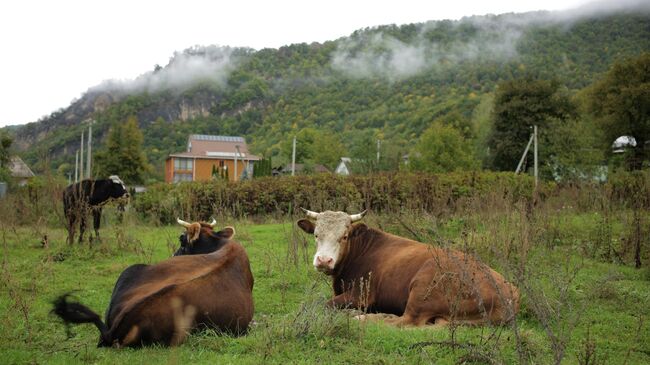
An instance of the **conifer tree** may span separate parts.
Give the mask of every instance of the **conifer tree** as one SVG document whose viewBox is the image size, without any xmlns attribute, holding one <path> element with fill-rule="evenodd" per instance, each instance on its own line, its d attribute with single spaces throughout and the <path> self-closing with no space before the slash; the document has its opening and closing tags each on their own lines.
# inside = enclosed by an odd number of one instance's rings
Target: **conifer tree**
<svg viewBox="0 0 650 365">
<path fill-rule="evenodd" d="M 143 136 L 138 126 L 137 119 L 134 115 L 127 118 L 126 122 L 114 124 L 110 130 L 106 143 L 103 149 L 95 155 L 94 163 L 95 171 L 95 176 L 102 177 L 106 177 L 112 175 L 118 175 L 124 181 L 129 184 L 139 184 L 144 182 L 144 175 L 147 170 L 147 163 L 146 158 L 142 149 Z"/>
</svg>

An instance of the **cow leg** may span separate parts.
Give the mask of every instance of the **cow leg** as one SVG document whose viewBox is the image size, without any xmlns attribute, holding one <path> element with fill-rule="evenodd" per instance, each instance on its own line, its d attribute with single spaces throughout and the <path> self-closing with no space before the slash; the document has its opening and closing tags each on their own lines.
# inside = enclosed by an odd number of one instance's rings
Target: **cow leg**
<svg viewBox="0 0 650 365">
<path fill-rule="evenodd" d="M 446 270 L 441 270 L 439 266 L 434 259 L 426 262 L 415 275 L 409 285 L 409 295 L 404 313 L 401 317 L 387 320 L 386 323 L 401 327 L 406 326 L 423 326 L 428 324 L 432 324 L 438 326 L 443 326 L 449 323 L 451 309 L 445 293 L 449 283 L 446 276 Z"/>
<path fill-rule="evenodd" d="M 80 231 L 79 238 L 79 243 L 80 245 L 83 241 L 83 237 L 85 229 L 86 219 L 85 215 L 83 214 L 81 214 L 79 218 L 79 227 Z"/>
<path fill-rule="evenodd" d="M 74 238 L 76 231 L 76 229 L 77 221 L 75 212 L 70 211 L 72 212 L 70 212 L 66 214 L 67 222 L 67 226 L 68 236 L 67 240 L 68 244 L 73 244 L 74 242 Z"/>
<path fill-rule="evenodd" d="M 472 287 L 472 283 L 462 275 L 441 269 L 440 265 L 433 259 L 426 262 L 410 282 L 409 295 L 404 313 L 401 317 L 386 322 L 399 326 L 422 326 L 427 325 L 444 326 L 451 322 L 455 324 L 466 324 L 471 325 L 487 323 L 485 308 L 489 302 L 483 301 L 483 305 L 479 304 L 477 288 Z"/>
<path fill-rule="evenodd" d="M 95 208 L 97 209 L 93 209 L 93 226 L 95 233 L 95 237 L 99 243 L 100 240 L 99 231 L 101 221 L 101 217 L 102 209 L 100 208 Z"/>
<path fill-rule="evenodd" d="M 353 291 L 350 290 L 336 296 L 327 302 L 326 305 L 329 307 L 340 309 L 358 309 L 362 310 L 371 304 L 367 300 L 362 303 L 362 299 L 361 296 Z"/>
</svg>

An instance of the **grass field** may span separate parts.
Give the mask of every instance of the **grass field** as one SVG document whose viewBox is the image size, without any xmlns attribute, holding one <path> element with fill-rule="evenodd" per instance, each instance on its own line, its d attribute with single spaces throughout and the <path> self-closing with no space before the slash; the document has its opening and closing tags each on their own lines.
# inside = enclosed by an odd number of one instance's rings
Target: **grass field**
<svg viewBox="0 0 650 365">
<path fill-rule="evenodd" d="M 522 291 L 522 306 L 515 325 L 502 327 L 451 327 L 440 329 L 397 329 L 378 323 L 367 323 L 354 320 L 350 312 L 327 310 L 323 304 L 332 295 L 330 279 L 313 269 L 310 262 L 314 251 L 313 239 L 302 234 L 289 219 L 283 222 L 219 221 L 218 226 L 234 225 L 237 239 L 248 251 L 254 276 L 255 324 L 247 336 L 229 337 L 208 331 L 194 334 L 183 345 L 173 348 L 116 349 L 96 348 L 99 333 L 93 325 L 74 326 L 69 339 L 61 322 L 49 313 L 52 300 L 61 293 L 72 291 L 80 301 L 101 314 L 106 309 L 114 283 L 121 271 L 133 263 L 154 263 L 168 258 L 176 247 L 182 226 L 141 226 L 133 216 L 122 224 L 112 221 L 103 231 L 101 244 L 67 247 L 63 229 L 40 226 L 0 226 L 0 242 L 2 246 L 2 284 L 0 298 L 0 364 L 29 363 L 59 364 L 82 363 L 117 364 L 222 364 L 299 363 L 410 364 L 505 363 L 650 364 L 650 272 L 647 267 L 636 269 L 594 253 L 603 232 L 617 238 L 625 233 L 625 219 L 615 216 L 604 219 L 596 213 L 559 212 L 528 223 L 515 212 L 497 217 L 483 216 L 456 216 L 438 220 L 430 217 L 405 225 L 410 216 L 367 217 L 368 224 L 399 234 L 472 252 L 516 283 Z M 39 241 L 47 233 L 50 243 L 49 248 L 42 248 Z"/>
</svg>

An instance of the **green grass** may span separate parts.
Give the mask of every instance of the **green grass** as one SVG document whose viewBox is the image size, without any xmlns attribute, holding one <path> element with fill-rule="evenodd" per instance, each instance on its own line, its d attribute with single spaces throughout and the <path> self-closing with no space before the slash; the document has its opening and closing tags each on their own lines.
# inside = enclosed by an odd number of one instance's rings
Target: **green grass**
<svg viewBox="0 0 650 365">
<path fill-rule="evenodd" d="M 72 291 L 84 303 L 99 313 L 104 313 L 115 281 L 122 270 L 134 263 L 154 263 L 170 257 L 182 230 L 179 226 L 160 227 L 136 225 L 133 219 L 121 226 L 112 224 L 102 230 L 103 242 L 93 247 L 66 247 L 64 230 L 41 227 L 0 227 L 3 278 L 0 299 L 0 364 L 27 363 L 67 364 L 74 363 L 118 364 L 123 363 L 173 364 L 346 363 L 368 364 L 461 363 L 554 363 L 554 354 L 551 337 L 544 326 L 545 320 L 555 336 L 567 339 L 562 363 L 576 363 L 589 346 L 595 346 L 597 360 L 609 363 L 650 364 L 650 273 L 647 268 L 638 269 L 583 257 L 574 242 L 585 241 L 598 229 L 599 218 L 587 215 L 572 215 L 564 219 L 549 219 L 557 245 L 533 245 L 526 266 L 528 270 L 527 283 L 532 289 L 524 294 L 516 332 L 510 327 L 396 329 L 380 323 L 357 322 L 349 312 L 328 310 L 323 304 L 331 295 L 330 279 L 312 269 L 310 264 L 314 249 L 311 239 L 297 231 L 293 223 L 255 224 L 246 221 L 223 223 L 235 226 L 237 239 L 248 251 L 254 276 L 255 324 L 248 335 L 237 338 L 219 335 L 209 331 L 192 335 L 184 345 L 173 348 L 114 349 L 96 348 L 99 333 L 93 325 L 73 326 L 74 336 L 68 339 L 63 325 L 49 313 L 52 300 L 61 293 Z M 439 224 L 443 237 L 457 243 L 468 226 L 485 242 L 499 238 L 488 229 L 490 223 L 454 218 Z M 532 301 L 542 295 L 552 310 L 545 317 L 535 310 Z M 42 249 L 36 232 L 49 235 L 51 248 Z M 493 267 L 506 266 L 495 257 L 482 255 Z M 542 234 L 531 234 L 542 243 L 549 238 Z M 615 233 L 622 229 L 620 222 L 612 225 Z M 514 231 L 513 225 L 503 224 L 503 230 Z"/>
</svg>

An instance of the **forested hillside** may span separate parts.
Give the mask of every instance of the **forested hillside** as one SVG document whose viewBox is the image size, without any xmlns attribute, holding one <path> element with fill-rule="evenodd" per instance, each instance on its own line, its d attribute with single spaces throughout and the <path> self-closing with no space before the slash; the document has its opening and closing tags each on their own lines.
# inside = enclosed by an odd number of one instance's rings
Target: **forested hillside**
<svg viewBox="0 0 650 365">
<path fill-rule="evenodd" d="M 212 46 L 191 48 L 174 55 L 165 67 L 158 66 L 129 83 L 108 83 L 91 88 L 81 99 L 43 119 L 12 131 L 15 149 L 37 170 L 44 170 L 46 160 L 50 168 L 64 175 L 72 167 L 83 120 L 95 119 L 94 133 L 100 149 L 110 127 L 135 115 L 144 136 L 144 149 L 150 165 L 149 179 L 161 179 L 163 162 L 168 153 L 184 149 L 188 134 L 197 133 L 245 136 L 254 153 L 273 158 L 274 166 L 288 161 L 290 138 L 299 135 L 299 162 L 321 163 L 332 167 L 342 155 L 369 162 L 376 153 L 376 141 L 380 139 L 382 159 L 374 169 L 397 169 L 403 155 L 420 156 L 421 136 L 444 134 L 471 147 L 470 160 L 478 161 L 460 168 L 494 168 L 488 147 L 493 134 L 495 89 L 503 82 L 522 79 L 553 81 L 551 93 L 558 93 L 574 104 L 573 111 L 561 112 L 581 129 L 592 130 L 589 118 L 581 116 L 579 101 L 584 89 L 600 78 L 613 64 L 650 50 L 650 14 L 646 10 L 605 15 L 574 17 L 570 14 L 543 12 L 470 17 L 457 21 L 434 21 L 416 24 L 379 26 L 356 31 L 350 36 L 322 43 L 295 44 L 277 49 L 254 50 Z M 423 133 L 434 126 L 439 132 Z M 595 143 L 585 149 L 597 148 Z"/>
</svg>

